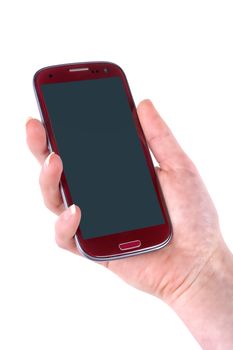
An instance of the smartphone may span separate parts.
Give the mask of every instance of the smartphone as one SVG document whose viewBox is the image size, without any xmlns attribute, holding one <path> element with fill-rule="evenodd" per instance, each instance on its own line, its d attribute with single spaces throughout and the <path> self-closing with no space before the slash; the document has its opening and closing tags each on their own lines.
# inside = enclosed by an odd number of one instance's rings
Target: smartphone
<svg viewBox="0 0 233 350">
<path fill-rule="evenodd" d="M 60 189 L 63 200 L 67 207 L 74 203 L 81 208 L 81 221 L 74 237 L 77 247 L 83 255 L 93 260 L 102 261 L 127 257 L 152 251 L 163 247 L 170 241 L 172 233 L 171 225 L 168 213 L 155 171 L 146 140 L 142 130 L 127 79 L 122 69 L 116 64 L 109 62 L 87 62 L 56 65 L 43 68 L 36 72 L 33 79 L 33 84 L 43 124 L 47 133 L 48 149 L 57 153 L 61 157 L 63 164 L 63 171 L 60 182 Z"/>
</svg>

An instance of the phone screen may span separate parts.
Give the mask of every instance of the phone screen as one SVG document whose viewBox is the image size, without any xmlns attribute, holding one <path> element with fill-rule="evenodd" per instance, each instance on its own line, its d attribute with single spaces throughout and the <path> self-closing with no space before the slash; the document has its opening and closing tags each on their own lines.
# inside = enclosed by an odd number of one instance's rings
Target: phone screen
<svg viewBox="0 0 233 350">
<path fill-rule="evenodd" d="M 87 239 L 153 226 L 164 224 L 163 216 L 146 161 L 142 146 L 139 139 L 123 83 L 120 77 L 109 77 L 99 79 L 45 84 L 41 86 L 43 95 L 49 115 L 58 150 L 63 162 L 64 173 L 69 187 L 73 202 L 81 208 L 82 215 L 80 227 L 83 238 Z"/>
</svg>

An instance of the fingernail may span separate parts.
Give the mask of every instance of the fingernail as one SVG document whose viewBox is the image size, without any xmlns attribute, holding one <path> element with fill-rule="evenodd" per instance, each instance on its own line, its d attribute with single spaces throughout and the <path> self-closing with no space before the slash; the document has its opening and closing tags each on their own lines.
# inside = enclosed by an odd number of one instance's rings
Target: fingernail
<svg viewBox="0 0 233 350">
<path fill-rule="evenodd" d="M 35 119 L 31 117 L 27 117 L 25 121 L 25 127 L 29 121 L 33 119 Z"/>
<path fill-rule="evenodd" d="M 65 219 L 68 220 L 71 216 L 75 215 L 76 211 L 76 206 L 73 204 L 66 210 L 65 215 Z"/>
<path fill-rule="evenodd" d="M 51 156 L 56 153 L 52 152 L 47 156 L 47 157 L 45 161 L 45 166 L 48 167 L 50 163 L 51 157 Z"/>
</svg>

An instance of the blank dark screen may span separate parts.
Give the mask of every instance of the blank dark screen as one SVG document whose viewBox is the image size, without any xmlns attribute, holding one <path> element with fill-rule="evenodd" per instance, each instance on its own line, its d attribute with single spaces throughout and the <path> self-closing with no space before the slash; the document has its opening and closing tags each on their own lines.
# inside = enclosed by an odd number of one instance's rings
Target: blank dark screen
<svg viewBox="0 0 233 350">
<path fill-rule="evenodd" d="M 112 77 L 92 80 L 47 84 L 42 84 L 42 90 L 58 149 L 63 162 L 64 172 L 69 187 L 73 202 L 81 208 L 82 214 L 80 228 L 84 239 L 109 235 L 115 233 L 163 224 L 164 220 L 139 138 L 138 137 L 132 114 L 121 78 L 117 77 Z"/>
</svg>

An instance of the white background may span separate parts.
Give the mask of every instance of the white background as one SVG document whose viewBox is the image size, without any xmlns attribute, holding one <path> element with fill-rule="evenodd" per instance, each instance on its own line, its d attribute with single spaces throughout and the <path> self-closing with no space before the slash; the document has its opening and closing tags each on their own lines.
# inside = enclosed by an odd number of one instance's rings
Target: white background
<svg viewBox="0 0 233 350">
<path fill-rule="evenodd" d="M 232 38 L 233 28 L 231 1 L 126 1 L 30 1 L 20 0 L 1 3 L 0 14 L 1 51 L 0 92 L 1 125 L 0 132 L 1 168 L 0 283 L 0 348 L 5 350 L 22 349 L 67 349 L 169 349 L 173 347 L 181 349 L 199 349 L 198 345 L 189 332 L 173 311 L 160 301 L 128 286 L 110 272 L 94 263 L 59 249 L 54 243 L 54 224 L 56 217 L 44 208 L 38 182 L 40 167 L 26 148 L 24 124 L 28 115 L 40 118 L 32 87 L 32 79 L 34 72 L 43 66 L 62 63 L 98 60 L 108 60 L 119 64 L 127 75 L 136 105 L 143 98 L 150 98 L 171 128 L 183 147 L 197 165 L 215 202 L 220 216 L 222 232 L 229 246 L 233 251 L 232 210 L 233 187 L 232 182 L 233 174 L 232 155 L 233 145 L 232 130 L 233 106 L 232 102 L 233 62 Z"/>
</svg>

